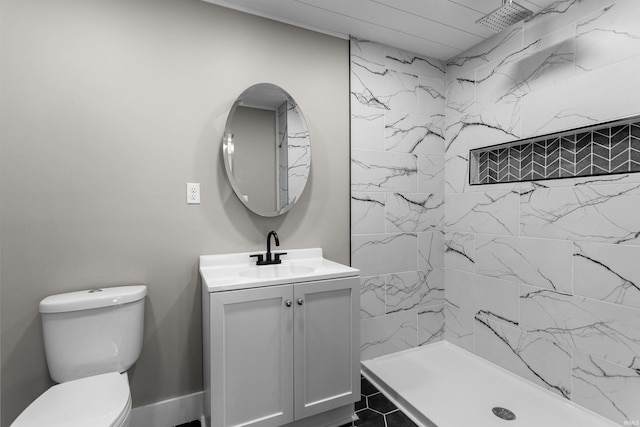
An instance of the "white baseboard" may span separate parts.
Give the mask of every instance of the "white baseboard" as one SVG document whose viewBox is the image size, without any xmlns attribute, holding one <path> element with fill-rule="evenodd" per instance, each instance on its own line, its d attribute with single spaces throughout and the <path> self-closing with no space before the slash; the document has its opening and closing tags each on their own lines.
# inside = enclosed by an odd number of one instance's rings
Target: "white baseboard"
<svg viewBox="0 0 640 427">
<path fill-rule="evenodd" d="M 163 401 L 139 407 L 133 408 L 131 415 L 131 427 L 171 427 L 196 420 L 200 420 L 203 416 L 203 392 L 197 392 L 192 394 L 181 396 Z"/>
</svg>

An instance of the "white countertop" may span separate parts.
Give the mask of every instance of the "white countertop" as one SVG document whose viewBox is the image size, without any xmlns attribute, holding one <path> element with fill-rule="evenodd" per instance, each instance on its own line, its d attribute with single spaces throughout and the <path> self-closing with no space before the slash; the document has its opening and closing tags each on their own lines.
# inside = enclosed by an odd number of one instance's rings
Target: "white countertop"
<svg viewBox="0 0 640 427">
<path fill-rule="evenodd" d="M 282 256 L 282 263 L 276 265 L 256 266 L 256 258 L 249 258 L 252 254 L 265 252 L 250 252 L 215 255 L 206 255 L 200 256 L 200 272 L 203 282 L 209 292 L 216 292 L 302 282 L 358 276 L 359 270 L 323 258 L 321 247 L 312 249 L 275 250 L 271 253 L 288 252 Z"/>
</svg>

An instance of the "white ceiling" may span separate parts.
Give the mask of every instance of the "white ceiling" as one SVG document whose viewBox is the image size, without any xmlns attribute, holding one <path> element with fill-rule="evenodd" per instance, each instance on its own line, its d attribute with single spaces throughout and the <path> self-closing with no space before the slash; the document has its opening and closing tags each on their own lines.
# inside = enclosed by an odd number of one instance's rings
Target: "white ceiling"
<svg viewBox="0 0 640 427">
<path fill-rule="evenodd" d="M 361 39 L 369 40 L 443 60 L 448 60 L 494 34 L 493 32 L 474 22 L 502 5 L 502 0 L 203 0 L 208 2 L 301 27 L 344 38 L 351 36 Z M 517 0 L 518 3 L 536 13 L 557 0 Z"/>
</svg>

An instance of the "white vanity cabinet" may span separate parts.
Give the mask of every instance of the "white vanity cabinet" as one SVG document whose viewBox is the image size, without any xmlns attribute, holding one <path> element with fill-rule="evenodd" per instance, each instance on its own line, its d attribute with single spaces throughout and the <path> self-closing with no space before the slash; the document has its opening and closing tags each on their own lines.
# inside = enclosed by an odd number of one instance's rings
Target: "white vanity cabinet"
<svg viewBox="0 0 640 427">
<path fill-rule="evenodd" d="M 342 266 L 347 271 L 317 280 L 313 275 L 280 280 L 288 283 L 254 283 L 247 287 L 213 291 L 205 286 L 203 274 L 203 316 L 209 317 L 204 322 L 205 419 L 209 427 L 278 426 L 289 424 L 293 426 L 331 425 L 333 417 L 343 424 L 353 412 L 353 403 L 360 400 L 359 337 L 360 283 L 357 270 Z"/>
</svg>

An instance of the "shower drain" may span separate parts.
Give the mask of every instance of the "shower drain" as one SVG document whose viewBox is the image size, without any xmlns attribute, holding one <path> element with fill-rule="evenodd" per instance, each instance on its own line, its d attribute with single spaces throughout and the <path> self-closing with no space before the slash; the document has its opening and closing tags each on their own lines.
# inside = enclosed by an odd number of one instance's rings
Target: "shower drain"
<svg viewBox="0 0 640 427">
<path fill-rule="evenodd" d="M 511 411 L 505 408 L 499 407 L 493 407 L 492 410 L 493 414 L 502 419 L 507 420 L 515 420 L 516 418 L 515 414 Z"/>
</svg>

